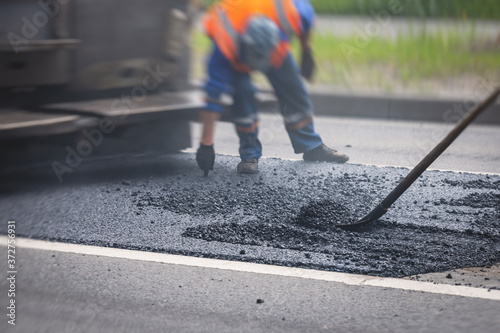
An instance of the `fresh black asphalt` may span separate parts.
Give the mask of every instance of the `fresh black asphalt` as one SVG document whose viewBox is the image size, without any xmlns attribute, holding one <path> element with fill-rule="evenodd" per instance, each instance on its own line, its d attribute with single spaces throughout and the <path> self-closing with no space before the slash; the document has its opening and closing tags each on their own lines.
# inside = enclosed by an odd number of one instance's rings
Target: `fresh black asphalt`
<svg viewBox="0 0 500 333">
<path fill-rule="evenodd" d="M 433 171 L 425 172 L 380 220 L 359 232 L 344 231 L 334 226 L 335 222 L 353 221 L 362 217 L 390 192 L 407 173 L 409 169 L 348 164 L 342 165 L 273 159 L 261 159 L 259 175 L 238 175 L 235 171 L 238 157 L 218 156 L 215 169 L 206 179 L 197 167 L 192 153 L 161 156 L 126 156 L 85 162 L 71 173 L 65 174 L 63 183 L 59 183 L 50 166 L 33 167 L 28 170 L 1 173 L 0 214 L 3 220 L 16 220 L 17 236 L 66 242 L 263 263 L 383 276 L 400 276 L 442 271 L 464 267 L 487 266 L 500 261 L 500 176 Z"/>
</svg>

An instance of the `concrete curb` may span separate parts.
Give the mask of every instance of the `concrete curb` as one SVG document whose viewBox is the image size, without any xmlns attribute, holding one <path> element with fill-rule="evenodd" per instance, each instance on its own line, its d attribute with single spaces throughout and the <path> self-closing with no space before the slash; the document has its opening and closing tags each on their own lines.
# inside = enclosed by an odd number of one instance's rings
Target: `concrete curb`
<svg viewBox="0 0 500 333">
<path fill-rule="evenodd" d="M 312 91 L 311 95 L 315 110 L 315 114 L 323 116 L 352 117 L 393 120 L 444 122 L 455 123 L 469 109 L 472 104 L 468 101 L 464 101 L 448 99 L 432 99 L 379 95 L 381 96 L 352 95 L 318 92 Z M 477 123 L 495 125 L 500 125 L 500 102 L 498 99 L 497 102 L 486 110 L 474 121 Z M 268 96 L 265 98 L 259 98 L 263 112 L 269 112 L 276 109 L 276 100 L 272 101 Z"/>
</svg>

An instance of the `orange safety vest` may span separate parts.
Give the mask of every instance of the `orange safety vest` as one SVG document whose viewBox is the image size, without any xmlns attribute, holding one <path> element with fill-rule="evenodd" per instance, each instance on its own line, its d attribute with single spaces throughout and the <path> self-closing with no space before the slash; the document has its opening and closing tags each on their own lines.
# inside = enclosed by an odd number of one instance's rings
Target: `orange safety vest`
<svg viewBox="0 0 500 333">
<path fill-rule="evenodd" d="M 217 45 L 226 58 L 231 62 L 235 69 L 244 72 L 248 72 L 251 70 L 239 59 L 238 50 L 238 42 L 239 36 L 245 32 L 248 20 L 251 16 L 260 14 L 268 17 L 278 25 L 290 39 L 294 34 L 300 37 L 302 28 L 302 22 L 299 13 L 292 0 L 221 0 L 214 4 L 208 11 L 204 19 L 204 28 L 208 35 Z M 282 41 L 274 50 L 271 59 L 272 66 L 276 68 L 280 67 L 289 52 L 289 42 Z"/>
</svg>

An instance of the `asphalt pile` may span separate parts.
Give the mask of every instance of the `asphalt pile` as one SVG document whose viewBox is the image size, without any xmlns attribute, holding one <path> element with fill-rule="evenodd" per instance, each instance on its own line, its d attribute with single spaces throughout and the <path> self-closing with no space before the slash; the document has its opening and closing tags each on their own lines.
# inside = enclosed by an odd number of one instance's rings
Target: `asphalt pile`
<svg viewBox="0 0 500 333">
<path fill-rule="evenodd" d="M 463 195 L 462 191 L 449 191 L 449 179 L 439 179 L 438 173 L 430 173 L 416 184 L 415 193 L 428 193 L 430 197 L 418 200 L 403 200 L 392 209 L 403 214 L 390 214 L 360 232 L 348 232 L 335 227 L 336 223 L 351 223 L 362 217 L 400 180 L 405 171 L 386 167 L 385 174 L 369 176 L 368 172 L 334 174 L 328 171 L 323 177 L 313 173 L 297 176 L 293 170 L 285 173 L 286 185 L 281 176 L 280 181 L 265 181 L 262 176 L 242 178 L 235 184 L 228 181 L 226 185 L 180 192 L 170 188 L 163 189 L 167 195 L 157 197 L 146 194 L 143 198 L 147 203 L 183 214 L 220 216 L 224 222 L 188 227 L 182 236 L 208 241 L 306 252 L 310 260 L 316 253 L 327 256 L 327 262 L 318 263 L 303 261 L 282 264 L 380 276 L 399 276 L 448 270 L 458 267 L 489 265 L 500 260 L 498 224 L 500 192 L 492 191 L 491 183 L 484 180 L 467 180 L 468 176 L 457 174 L 458 180 L 453 180 L 452 188 L 471 189 L 475 192 Z M 437 194 L 449 194 L 441 198 Z M 332 168 L 324 163 L 323 168 Z M 188 201 L 182 201 L 187 195 Z"/>
<path fill-rule="evenodd" d="M 345 165 L 264 159 L 260 163 L 261 172 L 257 175 L 237 175 L 235 169 L 238 158 L 218 155 L 216 169 L 206 179 L 197 168 L 192 155 L 183 154 L 177 156 L 123 159 L 111 166 L 112 161 L 101 161 L 81 167 L 78 171 L 79 179 L 52 186 L 38 184 L 31 179 L 23 189 L 22 178 L 16 180 L 18 193 L 0 196 L 0 214 L 14 217 L 21 222 L 17 230 L 18 236 L 86 244 L 171 253 L 346 272 L 395 277 L 450 270 L 464 267 L 487 266 L 500 261 L 500 177 L 446 172 L 425 172 L 381 219 L 358 232 L 347 231 L 334 227 L 337 222 L 348 223 L 362 218 L 390 192 L 409 171 L 402 168 L 384 168 L 349 164 Z"/>
<path fill-rule="evenodd" d="M 350 207 L 323 200 L 304 206 L 296 217 L 285 219 L 274 219 L 254 220 L 244 223 L 219 223 L 188 228 L 183 236 L 211 241 L 294 250 L 309 253 L 308 260 L 316 253 L 326 255 L 330 260 L 319 265 L 305 261 L 295 262 L 293 266 L 310 267 L 343 272 L 395 277 L 441 271 L 462 267 L 490 265 L 500 260 L 499 234 L 492 234 L 487 230 L 480 228 L 469 228 L 462 231 L 433 226 L 424 226 L 416 224 L 400 224 L 392 218 L 384 218 L 359 232 L 350 232 L 334 227 L 334 221 L 349 219 L 353 220 L 354 216 Z M 482 219 L 474 222 L 479 226 L 485 226 Z"/>
<path fill-rule="evenodd" d="M 337 224 L 348 224 L 356 222 L 356 216 L 352 206 L 346 203 L 342 200 L 334 201 L 326 199 L 321 201 L 313 201 L 302 207 L 295 221 L 295 223 L 308 228 L 312 228 L 320 230 L 328 230 Z"/>
</svg>

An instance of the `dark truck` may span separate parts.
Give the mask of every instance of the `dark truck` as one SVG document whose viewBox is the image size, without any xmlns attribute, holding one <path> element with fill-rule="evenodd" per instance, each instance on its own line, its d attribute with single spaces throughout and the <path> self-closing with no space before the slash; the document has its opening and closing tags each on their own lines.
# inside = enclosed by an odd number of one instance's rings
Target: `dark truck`
<svg viewBox="0 0 500 333">
<path fill-rule="evenodd" d="M 189 122 L 202 106 L 202 99 L 199 92 L 189 83 L 190 55 L 189 42 L 193 11 L 189 1 L 179 0 L 0 0 L 0 148 L 2 152 L 2 168 L 9 168 L 16 165 L 37 162 L 49 163 L 60 174 L 87 158 L 111 154 L 130 153 L 171 152 L 191 147 Z"/>
</svg>

